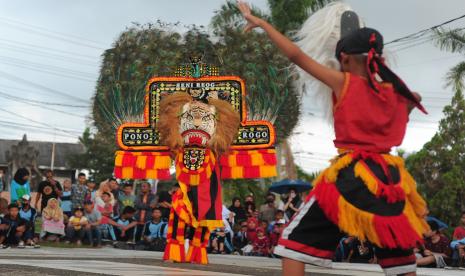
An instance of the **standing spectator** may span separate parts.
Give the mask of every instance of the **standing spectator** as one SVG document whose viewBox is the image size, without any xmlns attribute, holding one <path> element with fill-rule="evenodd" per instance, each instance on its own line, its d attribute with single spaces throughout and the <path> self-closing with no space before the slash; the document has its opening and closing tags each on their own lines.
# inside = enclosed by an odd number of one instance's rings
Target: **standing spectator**
<svg viewBox="0 0 465 276">
<path fill-rule="evenodd" d="M 247 217 L 245 209 L 242 207 L 240 199 L 238 197 L 234 197 L 232 201 L 232 205 L 229 208 L 230 211 L 234 213 L 234 222 L 238 224 L 240 224 L 245 221 L 246 221 Z"/>
<path fill-rule="evenodd" d="M 100 228 L 102 232 L 102 237 L 106 237 L 109 236 L 114 242 L 116 239 L 114 228 L 111 226 L 117 226 L 113 219 L 113 205 L 111 204 L 112 196 L 111 192 L 102 192 L 101 196 L 97 196 L 96 199 L 95 209 L 101 213 L 101 221 L 100 219 L 101 226 Z"/>
<path fill-rule="evenodd" d="M 156 197 L 151 192 L 151 188 L 149 182 L 143 182 L 141 185 L 141 192 L 137 197 L 135 201 L 135 207 L 137 212 L 135 217 L 139 225 L 137 226 L 136 233 L 136 241 L 139 241 L 141 238 L 143 230 L 145 223 L 151 220 L 152 209 L 156 207 Z"/>
<path fill-rule="evenodd" d="M 109 181 L 109 186 L 113 195 L 114 200 L 115 198 L 115 203 L 113 212 L 115 215 L 115 216 L 120 214 L 120 207 L 118 206 L 119 202 L 119 197 L 121 193 L 120 189 L 119 184 L 115 178 L 110 178 Z"/>
<path fill-rule="evenodd" d="M 35 205 L 39 213 L 41 209 L 45 208 L 49 199 L 54 198 L 58 199 L 61 195 L 63 189 L 61 185 L 58 181 L 54 179 L 54 175 L 52 170 L 47 170 L 45 173 L 46 178 L 44 181 L 40 182 L 38 188 L 38 192 L 35 199 Z M 38 206 L 39 201 L 40 203 L 40 209 Z"/>
<path fill-rule="evenodd" d="M 135 205 L 136 196 L 133 193 L 133 187 L 131 183 L 125 183 L 123 187 L 123 193 L 120 193 L 118 199 L 119 213 L 121 214 L 123 210 L 126 206 L 134 207 Z"/>
<path fill-rule="evenodd" d="M 26 221 L 21 218 L 19 214 L 19 206 L 15 203 L 11 203 L 8 207 L 9 214 L 4 217 L 1 222 L 0 229 L 0 248 L 6 248 L 12 245 L 18 245 L 18 248 L 24 248 L 24 234 L 26 230 Z"/>
<path fill-rule="evenodd" d="M 30 187 L 29 179 L 30 175 L 29 171 L 25 168 L 21 168 L 17 170 L 11 183 L 10 197 L 10 201 L 11 203 L 15 203 L 24 195 L 30 195 L 31 192 Z"/>
<path fill-rule="evenodd" d="M 82 244 L 82 240 L 83 240 L 86 234 L 86 227 L 88 223 L 87 219 L 84 215 L 84 210 L 82 207 L 78 207 L 74 209 L 74 213 L 69 220 L 68 226 L 66 228 L 67 236 L 70 242 L 76 242 L 76 245 L 79 246 Z"/>
<path fill-rule="evenodd" d="M 465 212 L 463 212 L 461 216 L 460 223 L 454 230 L 453 235 L 453 240 L 450 245 L 453 251 L 452 257 L 453 261 L 453 266 L 465 265 Z"/>
<path fill-rule="evenodd" d="M 72 189 L 71 191 L 72 186 L 71 182 L 68 178 L 63 181 L 63 191 L 60 197 L 61 205 L 61 207 L 64 213 L 68 218 L 71 217 L 72 213 L 72 203 L 71 199 Z"/>
<path fill-rule="evenodd" d="M 299 195 L 296 191 L 295 189 L 291 188 L 289 191 L 287 198 L 287 201 L 284 207 L 283 211 L 285 212 L 286 220 L 289 221 L 298 210 L 300 207 L 302 203 L 302 201 Z"/>
<path fill-rule="evenodd" d="M 248 195 L 245 197 L 244 204 L 244 208 L 246 212 L 247 217 L 254 217 L 255 215 L 256 207 L 253 196 L 252 195 Z"/>
<path fill-rule="evenodd" d="M 86 183 L 87 183 L 86 175 L 82 172 L 78 174 L 78 182 L 72 185 L 71 195 L 72 207 L 72 208 L 81 207 L 82 207 L 86 197 L 87 191 Z"/>
<path fill-rule="evenodd" d="M 37 214 L 36 209 L 32 208 L 30 203 L 31 199 L 29 195 L 23 195 L 22 199 L 21 200 L 21 207 L 19 213 L 20 217 L 25 220 L 26 224 L 26 229 L 24 233 L 24 241 L 26 242 L 26 246 L 31 246 L 35 248 L 41 247 L 37 245 L 36 245 L 34 241 L 35 230 L 36 212 Z"/>
<path fill-rule="evenodd" d="M 154 208 L 152 211 L 152 220 L 146 223 L 144 229 L 144 241 L 147 250 L 155 251 L 159 251 L 163 252 L 166 246 L 167 226 L 166 222 L 162 220 L 162 214 L 160 208 Z"/>
<path fill-rule="evenodd" d="M 160 192 L 158 199 L 158 204 L 160 209 L 162 213 L 162 219 L 168 221 L 169 217 L 170 210 L 171 208 L 172 196 L 179 188 L 179 184 L 176 183 L 176 184 L 169 189 L 169 191 L 164 191 Z"/>
<path fill-rule="evenodd" d="M 101 241 L 102 237 L 101 228 L 100 226 L 102 217 L 100 212 L 96 210 L 95 211 L 94 204 L 92 201 L 86 201 L 84 204 L 84 215 L 87 219 L 88 220 L 88 224 L 86 226 L 86 232 L 88 235 L 88 237 L 90 245 L 92 245 L 96 247 L 101 247 Z"/>
<path fill-rule="evenodd" d="M 431 231 L 425 235 L 424 249 L 422 253 L 422 257 L 417 259 L 417 265 L 425 267 L 434 267 L 443 268 L 450 262 L 451 252 L 450 244 L 450 240 L 441 234 L 440 232 L 438 223 L 435 221 L 428 221 Z"/>
<path fill-rule="evenodd" d="M 95 197 L 96 208 L 97 207 L 102 206 L 108 203 L 112 204 L 111 205 L 112 211 L 111 210 L 112 215 L 114 215 L 113 208 L 115 206 L 116 202 L 114 197 L 112 193 L 111 194 L 111 189 L 108 181 L 104 181 L 100 183 L 99 188 L 96 192 Z M 110 201 L 108 202 L 104 202 L 102 195 L 106 193 L 110 196 Z"/>
<path fill-rule="evenodd" d="M 88 180 L 86 186 L 87 188 L 86 201 L 90 201 L 95 202 L 96 192 L 96 183 L 93 179 L 89 179 L 91 180 Z"/>
<path fill-rule="evenodd" d="M 50 198 L 48 202 L 46 207 L 42 211 L 42 217 L 43 221 L 42 226 L 41 235 L 40 235 L 42 239 L 49 237 L 55 236 L 53 239 L 58 242 L 61 237 L 65 236 L 64 228 L 65 228 L 63 220 L 64 219 L 62 210 L 59 206 L 58 200 L 54 198 Z"/>
<path fill-rule="evenodd" d="M 259 211 L 260 212 L 259 219 L 265 221 L 270 222 L 274 220 L 277 209 L 275 205 L 276 196 L 272 193 L 268 193 L 266 197 L 266 201 L 265 204 L 261 205 Z"/>
<path fill-rule="evenodd" d="M 251 254 L 251 255 L 256 256 L 265 256 L 265 257 L 269 255 L 270 243 L 269 238 L 267 237 L 264 229 L 260 227 L 258 227 L 256 231 L 257 234 L 255 239 L 253 240 L 252 244 L 253 248 Z"/>
<path fill-rule="evenodd" d="M 137 211 L 132 207 L 129 206 L 124 209 L 120 217 L 115 218 L 115 221 L 117 225 L 117 227 L 115 227 L 115 233 L 118 241 L 129 242 L 134 242 L 135 232 L 136 226 L 137 228 L 138 222 L 134 219 L 134 215 Z"/>
</svg>

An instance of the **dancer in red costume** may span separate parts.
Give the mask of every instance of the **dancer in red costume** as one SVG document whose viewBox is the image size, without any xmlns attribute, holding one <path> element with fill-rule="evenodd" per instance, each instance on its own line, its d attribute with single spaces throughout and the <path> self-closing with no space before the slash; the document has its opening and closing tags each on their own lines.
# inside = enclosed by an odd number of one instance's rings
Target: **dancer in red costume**
<svg viewBox="0 0 465 276">
<path fill-rule="evenodd" d="M 257 27 L 262 28 L 283 54 L 304 71 L 331 89 L 333 101 L 333 114 L 335 134 L 336 138 L 334 142 L 340 153 L 315 181 L 313 190 L 304 204 L 287 226 L 273 253 L 283 256 L 283 275 L 304 275 L 304 263 L 326 266 L 330 266 L 333 254 L 343 233 L 357 237 L 363 241 L 367 240 L 376 246 L 376 255 L 379 263 L 387 275 L 415 275 L 416 265 L 412 248 L 422 240 L 422 235 L 429 228 L 423 218 L 426 211 L 425 203 L 416 190 L 416 184 L 405 168 L 401 158 L 389 154 L 392 147 L 400 145 L 404 137 L 410 111 L 415 107 L 426 113 L 420 102 L 420 96 L 410 91 L 400 78 L 387 67 L 382 56 L 383 38 L 378 31 L 368 28 L 357 29 L 349 32 L 338 41 L 333 53 L 340 64 L 340 71 L 321 64 L 305 53 L 289 39 L 277 31 L 267 22 L 251 14 L 250 8 L 246 3 L 238 2 L 239 7 L 247 23 L 245 32 Z"/>
</svg>

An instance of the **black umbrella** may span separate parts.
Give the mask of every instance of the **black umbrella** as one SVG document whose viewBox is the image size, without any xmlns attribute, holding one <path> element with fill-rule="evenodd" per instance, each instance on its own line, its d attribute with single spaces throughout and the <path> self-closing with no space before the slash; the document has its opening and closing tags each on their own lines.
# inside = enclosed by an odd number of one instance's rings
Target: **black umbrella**
<svg viewBox="0 0 465 276">
<path fill-rule="evenodd" d="M 308 182 L 298 179 L 283 179 L 283 180 L 276 182 L 273 183 L 269 189 L 270 192 L 274 192 L 280 194 L 284 194 L 288 193 L 290 189 L 294 189 L 295 191 L 299 193 L 310 190 L 313 186 Z"/>
</svg>

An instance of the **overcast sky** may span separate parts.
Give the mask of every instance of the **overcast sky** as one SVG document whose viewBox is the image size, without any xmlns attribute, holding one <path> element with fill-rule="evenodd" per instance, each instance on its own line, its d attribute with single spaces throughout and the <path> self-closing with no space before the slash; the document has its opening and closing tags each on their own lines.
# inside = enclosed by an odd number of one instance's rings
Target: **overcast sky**
<svg viewBox="0 0 465 276">
<path fill-rule="evenodd" d="M 79 1 L 49 0 L 0 0 L 0 120 L 0 138 L 19 139 L 26 132 L 30 140 L 63 141 L 74 142 L 89 122 L 88 118 L 102 54 L 131 22 L 147 23 L 160 19 L 166 22 L 181 22 L 185 24 L 208 25 L 213 13 L 225 1 L 215 0 L 192 1 L 188 0 L 157 1 L 153 0 L 83 0 Z M 401 148 L 410 151 L 418 150 L 430 139 L 437 129 L 437 123 L 441 117 L 443 106 L 450 102 L 452 91 L 444 86 L 444 77 L 448 69 L 464 57 L 438 50 L 432 43 L 424 43 L 407 49 L 398 46 L 390 49 L 396 61 L 393 68 L 412 89 L 422 94 L 429 115 L 425 116 L 414 110 L 406 138 Z M 378 29 L 388 41 L 432 26 L 465 14 L 465 0 L 436 1 L 432 0 L 406 0 L 374 1 L 352 0 L 347 1 L 369 26 Z M 327 161 L 335 152 L 332 142 L 333 136 L 332 130 L 319 116 L 318 108 L 310 97 L 305 97 L 302 122 L 292 139 L 292 146 L 298 163 L 308 171 L 315 171 L 327 165 Z M 251 1 L 257 7 L 267 9 L 266 0 Z M 465 23 L 463 19 L 447 26 L 452 27 L 464 27 Z M 56 104 L 45 107 L 43 102 Z"/>
</svg>

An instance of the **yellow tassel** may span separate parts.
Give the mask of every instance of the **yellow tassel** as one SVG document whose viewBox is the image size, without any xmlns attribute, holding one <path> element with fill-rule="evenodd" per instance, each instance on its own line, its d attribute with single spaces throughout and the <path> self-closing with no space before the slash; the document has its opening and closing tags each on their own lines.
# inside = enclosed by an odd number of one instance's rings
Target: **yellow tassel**
<svg viewBox="0 0 465 276">
<path fill-rule="evenodd" d="M 133 168 L 131 167 L 123 167 L 122 170 L 122 178 L 133 178 Z"/>
<path fill-rule="evenodd" d="M 349 154 L 347 154 L 342 157 L 336 159 L 332 165 L 327 169 L 326 174 L 326 178 L 328 182 L 332 183 L 336 182 L 339 171 L 344 168 L 350 165 L 350 164 L 353 160 L 352 156 Z"/>
<path fill-rule="evenodd" d="M 222 220 L 203 220 L 199 222 L 199 226 L 206 227 L 211 231 L 212 231 L 217 228 L 221 228 L 224 227 L 224 224 Z"/>
<path fill-rule="evenodd" d="M 122 162 L 124 154 L 123 152 L 119 151 L 117 151 L 116 154 L 115 161 L 115 165 L 116 167 L 120 167 L 122 166 Z"/>
<path fill-rule="evenodd" d="M 143 170 L 146 169 L 146 164 L 147 156 L 137 156 L 136 163 L 136 167 Z"/>
<path fill-rule="evenodd" d="M 429 231 L 429 226 L 426 221 L 420 216 L 416 214 L 412 205 L 408 200 L 406 200 L 404 209 L 403 213 L 407 218 L 410 224 L 418 235 L 421 237 L 424 234 Z"/>
<path fill-rule="evenodd" d="M 369 240 L 376 245 L 381 246 L 380 241 L 375 228 L 373 221 L 374 215 L 368 212 L 359 209 L 353 206 L 349 203 L 340 195 L 338 202 L 339 211 L 338 216 L 339 219 L 338 224 L 339 228 L 350 235 L 358 237 L 361 241 Z"/>
<path fill-rule="evenodd" d="M 377 194 L 378 186 L 378 182 L 376 178 L 359 162 L 358 161 L 354 168 L 354 172 L 355 176 L 361 178 L 361 179 L 372 194 L 376 195 Z"/>
</svg>

